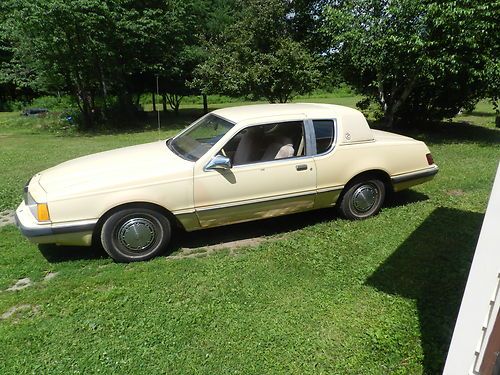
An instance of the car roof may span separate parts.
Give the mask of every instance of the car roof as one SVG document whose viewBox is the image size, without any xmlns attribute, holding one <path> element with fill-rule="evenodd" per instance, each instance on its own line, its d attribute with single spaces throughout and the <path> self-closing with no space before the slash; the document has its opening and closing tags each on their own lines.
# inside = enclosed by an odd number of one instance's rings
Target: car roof
<svg viewBox="0 0 500 375">
<path fill-rule="evenodd" d="M 317 119 L 326 118 L 324 119 L 344 117 L 362 116 L 360 112 L 354 109 L 348 107 L 330 104 L 306 103 L 287 103 L 285 104 L 260 104 L 230 107 L 219 109 L 212 112 L 214 114 L 236 123 L 257 118 L 262 118 L 280 115 L 288 115 L 303 114 L 310 118 Z"/>
<path fill-rule="evenodd" d="M 311 119 L 336 119 L 340 127 L 338 136 L 340 144 L 351 144 L 360 142 L 373 141 L 374 137 L 372 132 L 364 116 L 360 111 L 344 106 L 329 104 L 307 103 L 288 103 L 286 104 L 261 104 L 231 107 L 216 110 L 212 113 L 235 123 L 262 123 L 267 120 L 277 116 L 305 116 Z"/>
</svg>

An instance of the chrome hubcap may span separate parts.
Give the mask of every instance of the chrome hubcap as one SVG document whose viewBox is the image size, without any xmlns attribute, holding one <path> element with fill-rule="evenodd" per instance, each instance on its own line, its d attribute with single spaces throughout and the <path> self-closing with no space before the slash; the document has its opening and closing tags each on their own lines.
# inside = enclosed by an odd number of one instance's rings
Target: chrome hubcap
<svg viewBox="0 0 500 375">
<path fill-rule="evenodd" d="M 353 205 L 355 209 L 359 212 L 364 212 L 362 213 L 369 211 L 373 207 L 377 200 L 378 196 L 378 191 L 376 187 L 370 184 L 365 184 L 367 185 L 362 185 L 357 188 L 354 192 L 352 200 Z"/>
<path fill-rule="evenodd" d="M 121 244 L 129 250 L 134 251 L 142 251 L 149 247 L 154 241 L 156 237 L 156 233 L 154 228 L 154 224 L 149 220 L 145 218 L 134 218 L 125 222 L 118 231 L 118 239 Z"/>
</svg>

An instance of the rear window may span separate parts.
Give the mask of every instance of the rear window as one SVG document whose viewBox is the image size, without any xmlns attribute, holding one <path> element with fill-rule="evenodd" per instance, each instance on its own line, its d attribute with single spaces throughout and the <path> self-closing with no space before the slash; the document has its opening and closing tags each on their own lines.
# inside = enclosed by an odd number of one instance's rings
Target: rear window
<svg viewBox="0 0 500 375">
<path fill-rule="evenodd" d="M 328 151 L 331 147 L 333 143 L 334 137 L 334 120 L 313 120 L 313 124 L 315 132 L 317 155 Z"/>
</svg>

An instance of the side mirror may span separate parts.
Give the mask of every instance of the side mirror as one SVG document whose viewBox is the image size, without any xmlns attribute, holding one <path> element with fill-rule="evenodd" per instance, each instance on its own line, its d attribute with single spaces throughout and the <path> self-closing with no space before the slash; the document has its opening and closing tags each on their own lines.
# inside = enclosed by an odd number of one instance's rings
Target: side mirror
<svg viewBox="0 0 500 375">
<path fill-rule="evenodd" d="M 231 168 L 232 167 L 230 159 L 222 155 L 216 155 L 209 161 L 205 167 L 205 170 L 227 170 Z"/>
</svg>

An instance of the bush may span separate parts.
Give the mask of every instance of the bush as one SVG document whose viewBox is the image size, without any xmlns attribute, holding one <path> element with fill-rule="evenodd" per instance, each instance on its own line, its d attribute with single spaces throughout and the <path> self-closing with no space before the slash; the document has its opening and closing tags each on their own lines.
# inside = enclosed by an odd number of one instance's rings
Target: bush
<svg viewBox="0 0 500 375">
<path fill-rule="evenodd" d="M 46 108 L 50 111 L 71 111 L 77 109 L 76 103 L 75 103 L 73 98 L 69 96 L 43 96 L 35 99 L 29 104 L 29 107 Z"/>
<path fill-rule="evenodd" d="M 8 101 L 0 103 L 0 111 L 10 112 L 19 111 L 26 107 L 27 103 L 27 102 L 19 100 L 15 101 Z"/>
</svg>

